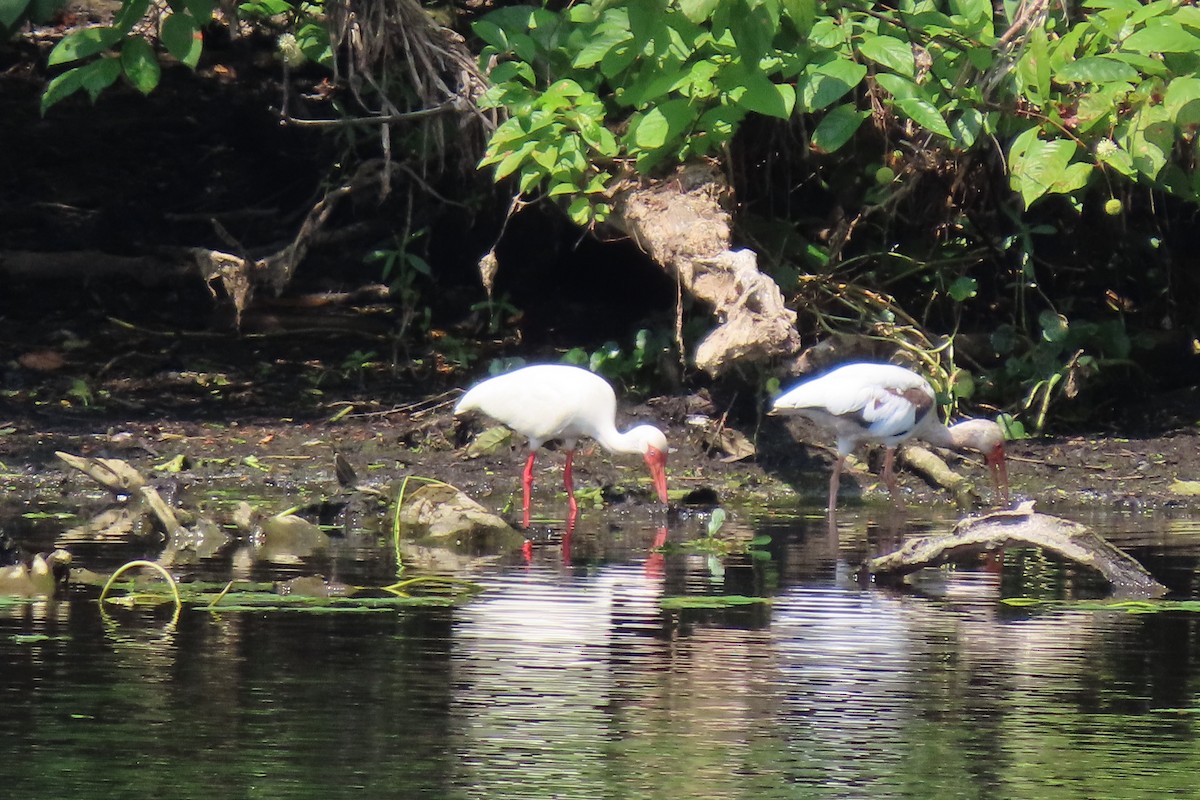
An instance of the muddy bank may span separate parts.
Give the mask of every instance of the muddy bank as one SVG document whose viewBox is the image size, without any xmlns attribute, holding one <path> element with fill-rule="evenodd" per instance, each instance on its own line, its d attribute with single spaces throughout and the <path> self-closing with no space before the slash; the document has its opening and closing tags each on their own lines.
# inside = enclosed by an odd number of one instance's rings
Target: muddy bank
<svg viewBox="0 0 1200 800">
<path fill-rule="evenodd" d="M 121 458 L 186 495 L 204 496 L 210 483 L 244 488 L 246 495 L 281 494 L 305 503 L 340 491 L 333 456 L 341 453 L 364 485 L 385 486 L 408 475 L 436 478 L 459 486 L 493 510 L 504 510 L 520 490 L 519 471 L 523 458 L 518 444 L 478 458 L 466 458 L 465 445 L 487 425 L 481 420 L 457 420 L 451 413 L 457 390 L 450 388 L 427 397 L 409 397 L 395 404 L 348 394 L 276 409 L 276 414 L 223 408 L 218 399 L 204 404 L 204 415 L 123 415 L 50 403 L 7 404 L 0 414 L 0 460 L 5 465 L 3 515 L 20 515 L 35 498 L 55 497 L 59 502 L 101 502 L 84 479 L 57 461 L 55 451 Z M 705 394 L 651 398 L 637 405 L 622 404 L 621 424 L 647 420 L 665 429 L 673 447 L 668 466 L 673 501 L 685 503 L 788 507 L 800 503 L 820 507 L 824 499 L 832 456 L 829 439 L 803 424 L 764 418 L 760 424 L 727 421 L 727 426 L 757 445 L 755 455 L 734 461 L 729 456 L 730 437 L 717 435 L 720 414 Z M 1200 506 L 1185 481 L 1200 480 L 1200 449 L 1195 431 L 1179 430 L 1142 438 L 1071 436 L 1011 442 L 1010 471 L 1015 497 L 1036 497 L 1044 508 L 1087 504 L 1127 509 Z M 575 480 L 586 510 L 588 503 L 653 505 L 653 496 L 641 461 L 585 447 L 576 462 Z M 879 453 L 863 452 L 864 461 L 843 478 L 843 501 L 887 502 L 886 490 L 878 479 Z M 534 490 L 544 513 L 561 516 L 562 453 L 541 455 Z M 950 495 L 901 469 L 901 486 L 908 503 L 951 503 Z M 990 497 L 983 464 L 946 453 L 951 467 L 974 480 L 984 500 Z"/>
</svg>

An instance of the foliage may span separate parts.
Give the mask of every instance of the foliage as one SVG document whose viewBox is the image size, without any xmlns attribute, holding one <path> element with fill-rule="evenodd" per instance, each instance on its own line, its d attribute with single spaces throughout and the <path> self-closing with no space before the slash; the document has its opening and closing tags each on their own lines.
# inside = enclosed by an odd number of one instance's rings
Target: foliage
<svg viewBox="0 0 1200 800">
<path fill-rule="evenodd" d="M 171 57 L 190 68 L 196 68 L 203 50 L 203 30 L 212 20 L 217 4 L 216 0 L 171 0 L 164 5 L 145 0 L 124 0 L 110 25 L 79 28 L 61 39 L 48 56 L 48 66 L 76 64 L 52 78 L 43 94 L 41 104 L 42 112 L 69 96 L 82 91 L 93 101 L 121 77 L 141 93 L 148 94 L 156 88 L 161 76 L 161 66 L 153 42 L 157 42 Z M 293 66 L 308 59 L 328 64 L 331 60 L 328 32 L 317 20 L 324 1 L 288 2 L 284 0 L 257 0 L 241 5 L 240 11 L 247 16 L 276 24 L 288 32 L 280 37 L 281 58 Z M 43 5 L 45 0 L 32 0 Z"/>
<path fill-rule="evenodd" d="M 433 271 L 423 256 L 416 251 L 416 245 L 426 234 L 426 228 L 400 236 L 396 236 L 389 247 L 382 246 L 371 251 L 364 258 L 365 263 L 378 263 L 381 267 L 381 280 L 389 283 L 390 295 L 398 300 L 400 308 L 400 319 L 396 338 L 403 339 L 414 321 L 421 321 L 423 330 L 429 330 L 432 313 L 431 308 L 422 302 L 423 298 L 420 282 L 431 280 Z"/>
<path fill-rule="evenodd" d="M 1135 0 L 1087 0 L 1077 20 L 1045 12 L 1018 19 L 1027 7 L 1004 3 L 995 12 L 989 0 L 909 1 L 892 10 L 864 2 L 840 3 L 804 0 L 592 0 L 558 11 L 515 6 L 495 11 L 473 27 L 485 44 L 480 63 L 496 62 L 484 106 L 504 107 L 512 117 L 493 134 L 483 165 L 494 165 L 497 179 L 516 174 L 522 193 L 544 186 L 547 196 L 569 196 L 571 217 L 581 223 L 610 213 L 604 196 L 624 167 L 646 172 L 658 164 L 720 152 L 749 113 L 787 119 L 795 112 L 814 117 L 808 145 L 815 153 L 831 153 L 849 145 L 863 122 L 872 116 L 909 140 L 925 140 L 953 152 L 991 146 L 998 136 L 1005 142 L 1011 187 L 1026 208 L 1047 194 L 1074 194 L 1098 179 L 1142 179 L 1194 200 L 1200 187 L 1189 158 L 1170 160 L 1176 140 L 1190 144 L 1200 120 L 1200 9 L 1166 0 L 1143 6 Z M 889 165 L 874 171 L 878 183 L 891 184 L 896 172 Z"/>
<path fill-rule="evenodd" d="M 660 357 L 671 352 L 672 347 L 670 339 L 663 332 L 641 329 L 636 333 L 633 348 L 627 352 L 616 342 L 609 341 L 591 353 L 581 347 L 572 348 L 563 355 L 561 360 L 566 363 L 584 367 L 596 373 L 623 384 L 627 387 L 647 384 L 646 379 L 657 371 Z"/>
<path fill-rule="evenodd" d="M 564 201 L 571 218 L 582 225 L 606 218 L 624 181 L 700 156 L 723 157 L 736 181 L 743 233 L 785 292 L 792 292 L 806 336 L 853 330 L 894 342 L 925 360 L 943 361 L 960 326 L 986 327 L 998 317 L 1009 344 L 992 354 L 1004 367 L 979 383 L 993 399 L 1019 398 L 1033 428 L 1040 431 L 1054 402 L 1074 395 L 1084 379 L 1133 362 L 1141 338 L 1105 305 L 1081 301 L 1146 275 L 1137 288 L 1162 320 L 1191 302 L 1171 297 L 1170 259 L 1155 219 L 1167 197 L 1185 218 L 1200 200 L 1200 175 L 1195 168 L 1195 133 L 1200 123 L 1200 8 L 1176 1 L 1086 0 L 1080 4 L 991 3 L 986 0 L 910 0 L 888 7 L 857 0 L 589 0 L 562 10 L 509 6 L 474 25 L 494 84 L 484 101 L 507 112 L 481 163 L 525 193 Z M 1053 249 L 1073 260 L 1066 268 L 1048 260 Z M 1062 330 L 1042 324 L 1049 316 L 1071 321 Z M 948 336 L 929 334 L 931 321 Z"/>
<path fill-rule="evenodd" d="M 65 0 L 0 0 L 0 36 L 5 36 L 9 34 L 26 21 L 30 21 L 36 24 L 49 21 L 53 16 L 65 4 Z"/>
</svg>

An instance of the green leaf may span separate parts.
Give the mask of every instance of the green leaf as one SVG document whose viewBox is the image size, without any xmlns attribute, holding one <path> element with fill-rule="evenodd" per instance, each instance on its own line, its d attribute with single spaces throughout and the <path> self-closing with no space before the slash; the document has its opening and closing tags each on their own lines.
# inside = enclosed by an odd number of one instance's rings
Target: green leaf
<svg viewBox="0 0 1200 800">
<path fill-rule="evenodd" d="M 567 210 L 568 216 L 578 225 L 585 228 L 591 220 L 592 212 L 592 207 L 589 200 L 583 196 L 577 196 L 570 204 Z"/>
<path fill-rule="evenodd" d="M 887 73 L 879 73 L 874 76 L 875 81 L 897 100 L 921 97 L 921 92 L 915 83 L 901 76 Z"/>
<path fill-rule="evenodd" d="M 815 151 L 823 153 L 831 153 L 842 147 L 854 134 L 866 118 L 870 116 L 869 111 L 859 111 L 853 103 L 847 103 L 830 110 L 824 117 L 813 132 L 811 144 Z"/>
<path fill-rule="evenodd" d="M 161 31 L 161 40 L 169 53 L 182 63 L 191 68 L 195 68 L 202 51 L 202 37 L 196 21 L 188 14 L 172 13 L 163 20 Z"/>
<path fill-rule="evenodd" d="M 907 98 L 895 101 L 895 106 L 906 116 L 927 130 L 949 139 L 954 139 L 952 134 L 944 119 L 933 104 L 924 99 L 914 98 Z"/>
<path fill-rule="evenodd" d="M 911 44 L 891 36 L 879 35 L 866 38 L 859 47 L 859 51 L 862 55 L 883 66 L 897 73 L 912 77 L 915 71 L 914 59 Z"/>
<path fill-rule="evenodd" d="M 113 21 L 113 27 L 123 34 L 129 33 L 133 27 L 144 19 L 149 9 L 151 0 L 125 0 Z"/>
<path fill-rule="evenodd" d="M 1095 150 L 1097 161 L 1111 167 L 1120 174 L 1128 178 L 1133 178 L 1136 172 L 1132 157 L 1128 152 L 1122 149 L 1110 140 L 1104 140 L 1109 142 L 1111 146 L 1106 148 L 1098 146 Z"/>
<path fill-rule="evenodd" d="M 1137 114 L 1126 120 L 1118 129 L 1117 142 L 1131 154 L 1136 169 L 1142 174 L 1154 180 L 1166 165 L 1175 143 L 1175 131 L 1169 110 L 1163 106 L 1143 107 Z"/>
<path fill-rule="evenodd" d="M 710 18 L 714 11 L 717 7 L 720 0 L 680 0 L 679 6 L 685 17 L 690 21 L 694 23 L 700 23 Z"/>
<path fill-rule="evenodd" d="M 1121 48 L 1137 53 L 1195 53 L 1200 50 L 1200 38 L 1186 31 L 1177 22 L 1161 19 L 1150 22 L 1143 28 L 1126 37 L 1121 43 Z"/>
<path fill-rule="evenodd" d="M 285 0 L 254 0 L 254 2 L 245 3 L 239 6 L 239 11 L 268 17 L 287 13 L 292 10 L 291 4 Z"/>
<path fill-rule="evenodd" d="M 1060 342 L 1066 339 L 1069 332 L 1069 323 L 1066 317 L 1051 310 L 1043 310 L 1039 315 L 1039 323 L 1042 329 L 1042 338 L 1049 342 Z"/>
<path fill-rule="evenodd" d="M 666 39 L 659 34 L 665 33 L 664 8 L 664 0 L 629 0 L 628 7 L 629 28 L 633 35 L 635 44 L 639 49 L 656 40 Z"/>
<path fill-rule="evenodd" d="M 983 131 L 986 120 L 982 112 L 975 108 L 967 108 L 956 118 L 951 121 L 950 126 L 954 139 L 955 144 L 962 149 L 968 149 L 974 145 Z"/>
<path fill-rule="evenodd" d="M 215 8 L 215 0 L 184 0 L 184 6 L 191 15 L 199 24 L 202 27 L 211 21 Z"/>
<path fill-rule="evenodd" d="M 1137 69 L 1126 63 L 1102 56 L 1080 58 L 1067 64 L 1055 73 L 1055 80 L 1061 83 L 1066 82 L 1108 83 L 1118 81 L 1133 83 L 1140 79 L 1140 74 Z"/>
<path fill-rule="evenodd" d="M 806 112 L 817 111 L 830 105 L 855 88 L 867 74 L 867 68 L 847 58 L 839 58 L 821 65 L 808 65 L 797 83 L 797 89 L 800 95 L 801 109 Z"/>
<path fill-rule="evenodd" d="M 133 86 L 143 94 L 148 94 L 157 86 L 161 73 L 161 69 L 150 44 L 140 37 L 134 37 L 126 40 L 121 49 L 121 63 L 125 73 Z"/>
<path fill-rule="evenodd" d="M 600 35 L 590 39 L 586 45 L 575 55 L 572 66 L 577 69 L 590 69 L 600 62 L 619 44 L 632 40 L 632 35 L 629 31 L 615 28 L 608 28 Z"/>
<path fill-rule="evenodd" d="M 1010 149 L 1008 159 L 1010 174 L 1010 187 L 1019 193 L 1026 208 L 1043 195 L 1052 191 L 1056 183 L 1063 180 L 1069 163 L 1076 150 L 1076 144 L 1067 140 L 1044 141 L 1038 138 L 1038 128 L 1030 128 L 1015 139 Z"/>
<path fill-rule="evenodd" d="M 816 5 L 815 0 L 781 0 L 784 12 L 802 38 L 806 38 L 813 26 L 816 15 Z"/>
<path fill-rule="evenodd" d="M 115 28 L 102 26 L 74 31 L 62 39 L 53 49 L 48 57 L 47 64 L 51 66 L 85 58 L 108 49 L 122 38 L 122 33 Z"/>
<path fill-rule="evenodd" d="M 1175 124 L 1181 128 L 1200 124 L 1200 78 L 1189 76 L 1184 76 L 1173 79 L 1168 86 L 1164 98 L 1164 105 Z"/>
<path fill-rule="evenodd" d="M 789 84 L 774 84 L 762 71 L 755 69 L 747 69 L 743 66 L 740 73 L 744 90 L 738 97 L 737 102 L 740 106 L 750 111 L 785 120 L 790 117 L 795 105 L 795 89 Z"/>
<path fill-rule="evenodd" d="M 83 67 L 75 67 L 58 75 L 50 81 L 41 98 L 41 112 L 43 116 L 49 108 L 77 91 L 82 87 L 83 73 Z"/>
<path fill-rule="evenodd" d="M 31 0 L 0 0 L 0 28 L 9 29 L 13 28 L 17 22 L 22 16 L 30 4 Z"/>
<path fill-rule="evenodd" d="M 730 30 L 736 43 L 743 65 L 753 69 L 757 68 L 762 58 L 769 52 L 773 36 L 778 24 L 778 19 L 771 15 L 765 3 L 748 6 L 745 0 L 733 0 L 735 11 L 730 21 Z"/>
<path fill-rule="evenodd" d="M 970 277 L 962 276 L 954 281 L 948 288 L 948 293 L 953 300 L 960 303 L 977 295 L 978 283 L 976 279 Z"/>
<path fill-rule="evenodd" d="M 105 57 L 92 62 L 81 68 L 81 86 L 89 95 L 93 103 L 102 91 L 112 85 L 121 74 L 121 64 L 119 59 L 114 57 Z"/>
<path fill-rule="evenodd" d="M 992 17 L 992 6 L 989 0 L 950 0 L 950 8 L 953 13 L 961 16 L 972 22 L 976 22 Z"/>
<path fill-rule="evenodd" d="M 638 149 L 649 150 L 657 149 L 678 136 L 696 120 L 696 113 L 687 100 L 675 99 L 666 102 L 652 108 L 643 114 L 635 115 L 630 126 L 630 135 L 633 143 Z"/>
</svg>

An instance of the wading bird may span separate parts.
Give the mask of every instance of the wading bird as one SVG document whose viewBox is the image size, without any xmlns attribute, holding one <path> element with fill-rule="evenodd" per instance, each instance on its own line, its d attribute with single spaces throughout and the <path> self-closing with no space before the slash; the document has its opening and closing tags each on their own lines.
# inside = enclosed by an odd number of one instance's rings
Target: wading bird
<svg viewBox="0 0 1200 800">
<path fill-rule="evenodd" d="M 608 382 L 590 371 L 569 365 L 547 364 L 529 366 L 483 381 L 466 392 L 455 407 L 455 414 L 477 411 L 500 422 L 529 439 L 529 452 L 523 475 L 523 522 L 528 528 L 534 463 L 537 449 L 550 440 L 561 440 L 566 448 L 564 484 L 568 494 L 571 520 L 578 514 L 572 476 L 573 456 L 578 438 L 590 437 L 611 453 L 640 453 L 647 464 L 658 497 L 665 505 L 667 498 L 665 466 L 668 448 L 664 434 L 652 425 L 639 425 L 623 433 L 615 428 L 616 396 Z"/>
<path fill-rule="evenodd" d="M 836 434 L 838 455 L 830 481 L 828 508 L 830 515 L 835 511 L 840 476 L 846 457 L 861 443 L 874 441 L 886 447 L 883 478 L 895 500 L 897 495 L 894 468 L 895 448 L 910 437 L 920 439 L 936 446 L 982 453 L 990 470 L 999 502 L 1008 504 L 1009 492 L 1003 434 L 998 424 L 989 420 L 972 419 L 948 427 L 938 420 L 934 392 L 928 381 L 916 373 L 896 365 L 877 363 L 851 363 L 800 384 L 778 397 L 773 403 L 772 414 L 803 416 Z"/>
</svg>

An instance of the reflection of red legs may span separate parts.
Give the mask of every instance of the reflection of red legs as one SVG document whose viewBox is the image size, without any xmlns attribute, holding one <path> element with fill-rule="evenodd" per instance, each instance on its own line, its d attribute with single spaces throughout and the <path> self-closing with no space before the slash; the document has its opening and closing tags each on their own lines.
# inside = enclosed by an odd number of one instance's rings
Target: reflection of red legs
<svg viewBox="0 0 1200 800">
<path fill-rule="evenodd" d="M 576 521 L 576 513 L 571 513 L 568 518 L 567 526 L 562 538 L 562 560 L 563 564 L 569 566 L 571 563 L 571 547 L 572 537 Z"/>
<path fill-rule="evenodd" d="M 564 485 L 568 494 L 569 510 L 569 518 L 572 524 L 577 513 L 577 502 L 574 494 L 573 481 L 573 460 L 575 449 L 568 449 L 566 452 L 566 459 L 564 471 Z"/>
<path fill-rule="evenodd" d="M 656 577 L 661 577 L 664 572 L 665 560 L 665 556 L 660 550 L 665 546 L 668 534 L 667 526 L 660 526 L 657 530 L 656 536 L 651 551 L 646 560 L 644 571 L 647 576 Z"/>
<path fill-rule="evenodd" d="M 528 457 L 523 475 L 523 527 L 528 528 L 530 524 L 530 505 L 531 491 L 533 479 L 533 473 L 536 451 L 531 451 Z"/>
</svg>

